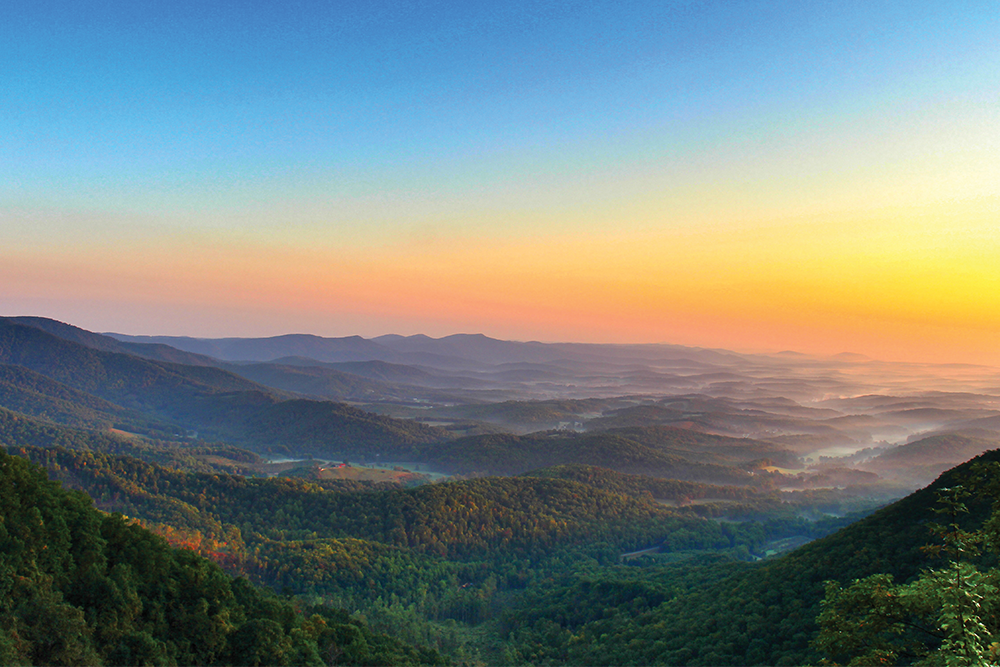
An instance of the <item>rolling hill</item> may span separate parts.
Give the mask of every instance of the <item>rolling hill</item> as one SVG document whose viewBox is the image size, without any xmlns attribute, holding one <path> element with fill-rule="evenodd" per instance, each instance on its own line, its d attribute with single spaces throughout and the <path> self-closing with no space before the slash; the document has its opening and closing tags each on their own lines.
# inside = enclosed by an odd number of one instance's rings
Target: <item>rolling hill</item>
<svg viewBox="0 0 1000 667">
<path fill-rule="evenodd" d="M 929 436 L 888 450 L 858 466 L 864 470 L 873 472 L 890 479 L 894 479 L 917 485 L 929 483 L 943 471 L 960 464 L 1000 445 L 1000 435 L 985 433 L 950 433 Z"/>
<path fill-rule="evenodd" d="M 766 452 L 785 459 L 791 456 L 786 450 L 749 441 L 721 438 L 679 429 L 637 429 L 578 434 L 562 431 L 543 432 L 520 436 L 495 434 L 467 437 L 423 447 L 420 459 L 450 472 L 501 475 L 521 474 L 532 470 L 560 465 L 575 464 L 598 466 L 625 473 L 635 473 L 656 477 L 724 484 L 751 484 L 756 477 L 739 464 L 750 464 Z"/>
<path fill-rule="evenodd" d="M 25 407 L 32 402 L 24 392 L 34 392 L 35 413 L 54 412 L 49 406 L 60 406 L 55 415 L 68 423 L 74 413 L 93 414 L 92 423 L 100 414 L 132 417 L 132 422 L 142 424 L 142 415 L 151 424 L 165 423 L 179 426 L 183 433 L 196 432 L 203 438 L 216 438 L 265 450 L 292 454 L 317 452 L 357 455 L 374 448 L 389 449 L 448 439 L 446 431 L 411 422 L 372 414 L 339 403 L 295 400 L 295 396 L 257 383 L 213 366 L 193 366 L 153 360 L 124 353 L 93 348 L 14 321 L 0 318 L 0 362 L 8 366 L 6 395 L 11 407 Z M 104 413 L 92 413 L 99 404 Z M 283 431 L 294 424 L 294 431 Z"/>
</svg>

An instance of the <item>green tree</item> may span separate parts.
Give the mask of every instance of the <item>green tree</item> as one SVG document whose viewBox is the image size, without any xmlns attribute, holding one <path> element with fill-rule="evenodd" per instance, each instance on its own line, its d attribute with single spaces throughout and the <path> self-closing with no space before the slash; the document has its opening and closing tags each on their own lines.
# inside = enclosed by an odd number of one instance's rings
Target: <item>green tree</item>
<svg viewBox="0 0 1000 667">
<path fill-rule="evenodd" d="M 982 566 L 984 544 L 995 549 L 999 545 L 1000 505 L 997 499 L 999 465 L 977 466 L 967 484 L 939 490 L 937 513 L 947 517 L 947 523 L 930 526 L 941 542 L 924 548 L 929 555 L 947 559 L 945 566 L 923 571 L 914 581 L 895 584 L 891 575 L 878 574 L 854 581 L 845 589 L 835 582 L 826 582 L 826 595 L 818 621 L 821 630 L 814 645 L 829 656 L 828 665 L 846 659 L 848 665 L 886 665 L 907 664 L 967 667 L 1000 665 L 1000 644 L 994 639 L 1000 632 L 1000 607 L 995 596 L 1000 584 L 1000 569 Z M 977 531 L 965 528 L 963 518 L 969 514 L 968 502 L 981 500 L 985 496 L 993 499 L 992 516 Z"/>
</svg>

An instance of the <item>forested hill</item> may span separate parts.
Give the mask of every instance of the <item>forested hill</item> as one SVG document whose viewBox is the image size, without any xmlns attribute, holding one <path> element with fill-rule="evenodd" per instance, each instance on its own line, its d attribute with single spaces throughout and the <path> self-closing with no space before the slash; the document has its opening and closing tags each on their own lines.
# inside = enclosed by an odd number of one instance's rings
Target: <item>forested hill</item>
<svg viewBox="0 0 1000 667">
<path fill-rule="evenodd" d="M 253 452 L 221 443 L 210 444 L 196 441 L 175 442 L 132 437 L 116 433 L 65 426 L 0 408 L 0 446 L 7 447 L 65 448 L 75 450 L 128 456 L 176 469 L 204 472 L 234 472 L 251 474 L 253 467 L 264 464 L 266 460 Z"/>
<path fill-rule="evenodd" d="M 564 431 L 542 432 L 525 435 L 491 434 L 467 437 L 424 447 L 422 458 L 452 472 L 509 475 L 557 465 L 579 464 L 599 466 L 625 473 L 636 473 L 656 477 L 724 484 L 750 484 L 755 478 L 748 470 L 755 462 L 763 459 L 792 466 L 798 465 L 797 457 L 777 445 L 750 440 L 711 435 L 670 427 L 646 427 L 578 434 Z"/>
<path fill-rule="evenodd" d="M 0 381 L 0 405 L 64 423 L 91 426 L 109 422 L 116 427 L 161 436 L 197 431 L 201 436 L 227 440 L 261 450 L 293 454 L 343 455 L 358 456 L 401 449 L 409 456 L 413 446 L 448 439 L 448 432 L 413 422 L 376 415 L 338 403 L 306 400 L 263 386 L 221 369 L 150 360 L 123 353 L 92 348 L 9 319 L 0 318 L 0 364 L 7 365 Z"/>
<path fill-rule="evenodd" d="M 918 574 L 922 569 L 941 565 L 921 549 L 933 540 L 928 525 L 942 519 L 936 514 L 938 490 L 963 483 L 973 462 L 1000 461 L 1000 451 L 994 450 L 942 475 L 933 485 L 916 492 L 831 535 L 812 542 L 780 558 L 741 568 L 725 577 L 725 567 L 699 573 L 698 568 L 621 571 L 579 578 L 575 583 L 527 598 L 510 616 L 509 630 L 512 634 L 512 657 L 524 662 L 600 665 L 640 664 L 687 665 L 789 665 L 816 664 L 821 658 L 810 645 L 819 630 L 816 620 L 827 579 L 844 583 L 873 574 L 889 573 L 900 583 Z M 984 520 L 993 498 L 975 498 L 970 504 L 971 512 L 963 520 L 970 526 Z"/>
<path fill-rule="evenodd" d="M 659 484 L 591 468 L 560 469 L 525 478 L 488 478 L 402 490 L 329 490 L 303 481 L 185 473 L 99 452 L 14 448 L 45 463 L 54 476 L 89 490 L 106 509 L 122 509 L 185 535 L 198 535 L 227 544 L 227 558 L 242 554 L 242 566 L 266 582 L 298 592 L 365 605 L 365 592 L 398 602 L 369 608 L 391 623 L 411 622 L 417 613 L 473 621 L 488 618 L 497 593 L 529 587 L 497 636 L 504 637 L 504 661 L 571 664 L 796 665 L 819 659 L 810 650 L 823 580 L 847 581 L 876 572 L 892 572 L 902 581 L 930 563 L 919 548 L 930 539 L 925 525 L 933 516 L 934 490 L 923 490 L 833 535 L 806 546 L 785 557 L 756 565 L 696 560 L 672 567 L 613 567 L 619 553 L 663 540 L 667 550 L 761 548 L 765 531 L 752 524 L 723 524 L 677 515 L 639 497 Z M 939 481 L 937 486 L 954 484 L 960 471 Z M 695 484 L 678 492 L 699 492 Z M 595 557 L 606 567 L 595 570 Z M 59 525 L 46 517 L 43 526 Z"/>
<path fill-rule="evenodd" d="M 26 460 L 0 452 L 0 663 L 48 665 L 205 665 L 444 664 L 437 651 L 413 648 L 387 636 L 376 634 L 344 612 L 320 607 L 302 615 L 290 603 L 224 574 L 216 565 L 188 551 L 170 548 L 165 541 L 120 517 L 98 513 L 85 495 L 63 490 L 47 479 L 44 471 Z"/>
<path fill-rule="evenodd" d="M 503 639 L 492 634 L 501 608 L 527 588 L 546 586 L 582 569 L 617 567 L 622 553 L 657 545 L 674 552 L 709 551 L 736 555 L 760 552 L 768 535 L 760 523 L 719 523 L 679 510 L 668 509 L 648 498 L 635 498 L 570 480 L 527 478 L 483 478 L 404 489 L 354 483 L 315 484 L 288 478 L 255 478 L 218 474 L 194 474 L 165 468 L 127 457 L 93 451 L 11 446 L 10 451 L 44 464 L 53 477 L 91 494 L 101 509 L 122 511 L 145 522 L 173 540 L 207 554 L 258 582 L 316 601 L 362 611 L 376 627 L 412 643 L 435 646 L 460 658 L 464 649 L 455 632 L 485 636 L 494 653 Z"/>
<path fill-rule="evenodd" d="M 724 526 L 663 507 L 649 499 L 634 498 L 570 480 L 535 478 L 484 478 L 422 486 L 414 489 L 374 488 L 366 492 L 332 490 L 301 480 L 285 478 L 249 478 L 235 475 L 197 474 L 168 469 L 135 459 L 89 451 L 17 447 L 10 450 L 45 464 L 55 478 L 91 494 L 100 507 L 183 528 L 211 530 L 227 525 L 241 528 L 246 540 L 294 540 L 324 538 L 354 538 L 378 542 L 456 559 L 509 558 L 550 552 L 560 546 L 604 544 L 611 555 L 649 546 L 682 529 L 696 546 L 721 542 L 731 547 L 731 537 L 741 532 L 739 525 Z"/>
<path fill-rule="evenodd" d="M 707 499 L 741 501 L 750 501 L 759 499 L 762 494 L 758 489 L 745 486 L 723 486 L 683 480 L 655 478 L 644 475 L 629 474 L 595 466 L 569 464 L 534 470 L 523 475 L 530 477 L 563 479 L 580 482 L 607 491 L 635 497 L 651 497 L 658 500 L 671 500 L 682 502 L 698 499 Z"/>
<path fill-rule="evenodd" d="M 450 437 L 444 430 L 274 390 L 219 368 L 138 357 L 100 336 L 65 326 L 37 327 L 0 317 L 0 446 L 44 465 L 55 480 L 91 495 L 100 510 L 123 513 L 171 540 L 297 599 L 306 608 L 325 603 L 318 617 L 299 616 L 284 601 L 266 596 L 189 555 L 178 555 L 131 523 L 95 513 L 86 500 L 45 483 L 38 470 L 5 456 L 0 462 L 15 481 L 0 486 L 0 663 L 271 663 L 352 660 L 372 664 L 438 659 L 377 636 L 330 607 L 357 610 L 376 628 L 410 644 L 434 646 L 463 664 L 568 664 L 799 665 L 821 658 L 811 648 L 824 580 L 843 581 L 887 571 L 904 580 L 930 564 L 923 552 L 935 494 L 927 489 L 784 557 L 770 558 L 844 525 L 887 499 L 875 488 L 813 489 L 785 470 L 801 463 L 793 452 L 774 442 L 721 436 L 636 419 L 635 411 L 616 429 Z M 406 489 L 363 466 L 292 463 L 305 478 L 242 476 L 290 471 L 261 457 L 278 452 L 289 455 L 421 462 L 465 477 Z M 966 455 L 988 443 L 953 434 L 906 445 L 874 461 L 936 464 L 944 454 Z M 531 406 L 537 419 L 612 409 L 617 401 L 558 403 Z M 823 487 L 838 479 L 866 480 L 826 467 Z M 209 586 L 202 603 L 184 597 L 201 582 Z M 508 402 L 500 411 L 523 413 L 526 406 Z"/>
<path fill-rule="evenodd" d="M 95 333 L 72 325 L 48 318 L 22 316 L 9 318 L 10 321 L 42 330 L 62 339 L 78 343 L 87 347 L 104 351 L 124 353 L 149 359 L 196 366 L 211 366 L 217 364 L 217 360 L 210 357 L 180 350 L 165 344 L 124 342 L 105 335 Z"/>
<path fill-rule="evenodd" d="M 268 393 L 262 386 L 218 369 L 154 361 L 122 353 L 96 349 L 59 337 L 37 328 L 0 318 L 0 362 L 28 368 L 78 390 L 95 395 L 123 406 L 150 411 L 183 411 L 183 406 L 197 397 L 236 392 L 251 392 Z"/>
<path fill-rule="evenodd" d="M 104 399 L 68 386 L 22 366 L 0 364 L 0 405 L 10 410 L 57 423 L 100 431 L 107 431 L 112 428 L 159 438 L 176 438 L 181 428 L 175 424 L 152 417 L 137 410 L 122 407 Z"/>
</svg>

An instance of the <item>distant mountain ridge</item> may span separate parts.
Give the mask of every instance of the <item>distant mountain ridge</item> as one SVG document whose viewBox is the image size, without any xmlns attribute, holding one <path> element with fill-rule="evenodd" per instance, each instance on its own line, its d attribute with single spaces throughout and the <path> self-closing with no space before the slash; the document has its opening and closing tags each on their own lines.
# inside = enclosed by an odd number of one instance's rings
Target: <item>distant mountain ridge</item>
<svg viewBox="0 0 1000 667">
<path fill-rule="evenodd" d="M 213 339 L 176 336 L 139 336 L 110 332 L 103 335 L 122 342 L 168 345 L 177 349 L 230 361 L 271 361 L 286 356 L 300 356 L 326 362 L 382 361 L 400 363 L 420 363 L 420 359 L 441 361 L 451 358 L 453 364 L 466 361 L 472 369 L 487 364 L 523 362 L 550 362 L 571 359 L 580 361 L 599 359 L 612 352 L 628 360 L 681 357 L 700 360 L 707 364 L 720 361 L 739 362 L 745 357 L 733 352 L 675 345 L 659 344 L 616 345 L 610 344 L 519 342 L 491 338 L 482 334 L 454 334 L 438 338 L 423 335 L 403 336 L 392 334 L 366 339 L 359 336 L 323 337 L 310 334 L 291 334 L 259 338 L 225 338 Z"/>
<path fill-rule="evenodd" d="M 94 333 L 78 327 L 47 318 L 22 316 L 5 319 L 39 329 L 65 340 L 72 341 L 93 349 L 129 354 L 153 360 L 199 366 L 208 366 L 216 364 L 216 360 L 210 357 L 188 352 L 164 344 L 121 341 L 106 335 Z"/>
<path fill-rule="evenodd" d="M 263 338 L 232 338 L 206 339 L 172 336 L 133 336 L 108 332 L 107 336 L 122 342 L 168 345 L 179 350 L 212 357 L 220 360 L 237 362 L 244 361 L 266 362 L 286 357 L 306 357 L 317 361 L 332 362 L 369 361 L 373 359 L 392 361 L 396 356 L 391 350 L 357 335 L 339 338 L 326 338 L 309 334 L 292 334 Z"/>
<path fill-rule="evenodd" d="M 435 338 L 421 334 L 406 336 L 391 334 L 366 339 L 359 336 L 325 337 L 308 334 L 291 334 L 262 338 L 198 338 L 167 336 L 137 336 L 109 333 L 118 342 L 168 345 L 177 349 L 230 362 L 272 362 L 289 357 L 312 360 L 317 364 L 368 364 L 379 362 L 396 366 L 397 377 L 371 377 L 362 367 L 337 369 L 381 380 L 419 386 L 487 392 L 471 402 L 496 402 L 507 400 L 608 397 L 629 394 L 705 394 L 739 399 L 784 397 L 798 402 L 839 401 L 867 395 L 898 394 L 892 400 L 899 403 L 899 394 L 940 392 L 942 405 L 946 400 L 943 394 L 1000 393 L 988 368 L 878 361 L 862 355 L 846 353 L 825 357 L 785 353 L 749 353 L 664 343 L 650 344 L 554 343 L 501 340 L 481 334 L 456 334 Z"/>
<path fill-rule="evenodd" d="M 449 438 L 448 432 L 432 427 L 366 412 L 340 403 L 296 400 L 298 396 L 265 386 L 215 366 L 187 365 L 150 359 L 115 350 L 115 341 L 59 323 L 45 323 L 45 328 L 69 335 L 66 339 L 33 325 L 0 317 L 0 363 L 10 366 L 0 387 L 10 407 L 76 425 L 88 419 L 92 422 L 109 421 L 121 428 L 146 420 L 152 424 L 174 424 L 181 432 L 198 431 L 202 436 L 226 439 L 255 448 L 290 453 L 298 452 L 344 454 L 405 448 Z M 295 431 L 277 426 L 294 421 Z M 78 341 L 85 341 L 100 347 L 91 347 Z M 35 408 L 25 405 L 33 400 Z"/>
</svg>

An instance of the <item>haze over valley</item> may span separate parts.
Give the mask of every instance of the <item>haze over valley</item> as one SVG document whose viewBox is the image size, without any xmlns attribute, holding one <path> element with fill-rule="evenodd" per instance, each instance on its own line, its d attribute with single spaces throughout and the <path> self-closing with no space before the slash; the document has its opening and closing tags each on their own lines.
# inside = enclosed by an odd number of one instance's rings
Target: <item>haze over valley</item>
<svg viewBox="0 0 1000 667">
<path fill-rule="evenodd" d="M 297 334 L 261 339 L 201 339 L 108 334 L 113 339 L 130 344 L 163 345 L 213 358 L 205 361 L 265 385 L 316 399 L 340 401 L 388 416 L 410 419 L 463 436 L 506 432 L 520 436 L 552 431 L 547 438 L 573 440 L 570 434 L 612 433 L 630 435 L 658 431 L 662 440 L 675 430 L 747 440 L 745 461 L 766 458 L 804 479 L 795 483 L 814 485 L 820 470 L 838 467 L 869 472 L 881 470 L 881 480 L 914 488 L 930 482 L 936 474 L 979 453 L 973 450 L 996 435 L 1000 426 L 1000 373 L 986 366 L 884 362 L 853 354 L 817 357 L 791 352 L 765 355 L 667 345 L 623 345 L 522 343 L 461 334 L 435 339 L 423 335 L 333 338 Z M 978 445 L 953 443 L 908 459 L 910 443 L 947 433 L 958 433 Z M 891 449 L 895 465 L 881 463 Z"/>
<path fill-rule="evenodd" d="M 922 488 L 971 458 L 996 456 L 1000 430 L 995 368 L 882 362 L 858 355 L 748 354 L 671 345 L 543 344 L 496 340 L 480 334 L 328 338 L 299 334 L 259 339 L 212 339 L 101 334 L 42 317 L 0 317 L 0 436 L 8 452 L 45 465 L 51 478 L 90 495 L 97 508 L 150 529 L 172 544 L 208 557 L 228 572 L 283 591 L 317 611 L 307 633 L 301 616 L 285 616 L 282 645 L 270 646 L 258 659 L 296 662 L 329 650 L 325 664 L 390 662 L 494 664 L 589 660 L 641 631 L 643 614 L 670 624 L 674 644 L 633 643 L 645 660 L 675 664 L 799 661 L 813 655 L 820 590 L 811 583 L 787 599 L 812 611 L 786 630 L 760 617 L 755 630 L 776 640 L 769 652 L 750 644 L 721 653 L 699 639 L 698 623 L 734 613 L 692 593 L 701 587 L 764 586 L 790 567 L 827 578 L 869 572 L 879 561 L 815 562 L 817 554 L 856 549 L 867 521 L 887 521 L 908 534 L 897 546 L 916 550 L 923 541 L 905 517 L 933 510 Z M 241 631 L 218 629 L 216 653 L 200 655 L 162 634 L 152 619 L 139 615 L 128 626 L 148 639 L 141 650 L 93 618 L 88 636 L 61 654 L 34 640 L 0 644 L 8 658 L 72 663 L 85 654 L 113 664 L 124 656 L 167 656 L 169 661 L 238 660 L 263 640 L 261 618 Z M 547 634 L 566 611 L 544 611 L 587 600 L 592 585 L 635 591 L 614 600 L 639 615 L 569 651 L 565 636 Z M 51 631 L 12 606 L 4 621 L 31 634 Z M 78 582 L 61 593 L 83 615 L 92 613 Z M 323 628 L 355 627 L 367 640 L 347 639 Z M 902 497 L 920 510 L 891 509 L 862 518 Z M 677 617 L 669 601 L 685 595 L 692 613 Z M 836 545 L 810 551 L 812 541 L 825 536 Z M 565 628 L 606 622 L 584 615 Z"/>
</svg>

